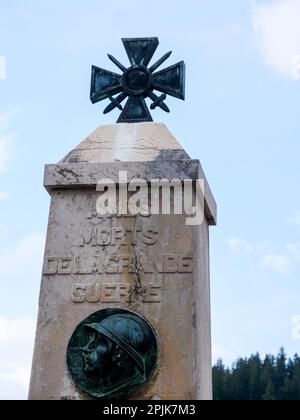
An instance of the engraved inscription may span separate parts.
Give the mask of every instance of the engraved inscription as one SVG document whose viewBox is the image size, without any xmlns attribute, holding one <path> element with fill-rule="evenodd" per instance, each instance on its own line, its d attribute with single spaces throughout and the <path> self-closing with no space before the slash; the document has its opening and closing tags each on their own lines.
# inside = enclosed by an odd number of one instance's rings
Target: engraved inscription
<svg viewBox="0 0 300 420">
<path fill-rule="evenodd" d="M 132 287 L 127 283 L 102 283 L 84 284 L 76 283 L 72 285 L 71 300 L 75 303 L 96 303 L 100 302 L 105 303 L 123 303 L 132 302 Z M 161 286 L 150 282 L 145 289 L 142 298 L 144 302 L 151 303 L 161 303 Z"/>
<path fill-rule="evenodd" d="M 88 258 L 83 259 L 79 256 L 71 257 L 45 256 L 43 274 L 46 275 L 60 275 L 105 274 L 134 274 L 137 270 L 146 274 L 161 273 L 169 274 L 182 273 L 193 273 L 193 257 L 188 255 L 166 254 L 158 256 L 148 255 L 140 255 L 134 256 L 133 255 L 110 255 L 106 256 L 100 255 L 94 255 Z"/>
<path fill-rule="evenodd" d="M 78 247 L 83 247 L 88 245 L 92 247 L 101 246 L 101 247 L 112 246 L 135 246 L 139 241 L 144 244 L 149 246 L 154 245 L 158 242 L 158 231 L 154 229 L 144 229 L 142 228 L 128 229 L 117 227 L 110 228 L 110 227 L 97 226 L 90 229 L 86 229 L 82 228 L 79 233 Z"/>
</svg>

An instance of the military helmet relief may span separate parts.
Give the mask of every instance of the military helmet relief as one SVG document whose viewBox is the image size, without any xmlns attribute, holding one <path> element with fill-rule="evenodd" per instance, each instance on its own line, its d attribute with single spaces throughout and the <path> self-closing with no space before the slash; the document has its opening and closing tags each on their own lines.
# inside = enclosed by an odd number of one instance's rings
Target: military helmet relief
<svg viewBox="0 0 300 420">
<path fill-rule="evenodd" d="M 77 327 L 70 340 L 67 352 L 67 363 L 69 372 L 75 384 L 88 396 L 97 399 L 122 399 L 131 397 L 151 379 L 156 365 L 158 350 L 157 340 L 153 329 L 147 321 L 135 313 L 120 309 L 107 309 L 96 312 L 86 319 Z"/>
<path fill-rule="evenodd" d="M 90 98 L 93 104 L 108 98 L 111 103 L 104 109 L 104 115 L 117 108 L 122 111 L 117 123 L 130 123 L 149 122 L 153 121 L 146 103 L 146 98 L 150 98 L 151 102 L 150 110 L 153 110 L 158 107 L 166 112 L 171 112 L 165 102 L 167 95 L 184 100 L 185 98 L 185 64 L 183 61 L 162 70 L 156 71 L 170 56 L 172 52 L 168 52 L 152 65 L 148 67 L 159 44 L 158 38 L 127 38 L 122 40 L 124 46 L 130 62 L 130 66 L 126 67 L 110 54 L 108 54 L 109 59 L 121 70 L 122 75 L 94 66 L 92 66 L 92 70 L 91 91 Z M 123 109 L 122 103 L 128 98 Z M 159 97 L 155 91 L 162 93 Z"/>
</svg>

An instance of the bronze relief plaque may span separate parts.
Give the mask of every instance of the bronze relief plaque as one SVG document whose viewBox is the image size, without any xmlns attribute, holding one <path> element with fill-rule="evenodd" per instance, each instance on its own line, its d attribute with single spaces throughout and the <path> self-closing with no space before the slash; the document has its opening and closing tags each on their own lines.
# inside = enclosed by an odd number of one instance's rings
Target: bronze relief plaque
<svg viewBox="0 0 300 420">
<path fill-rule="evenodd" d="M 156 335 L 150 324 L 139 315 L 133 312 L 121 309 L 106 309 L 94 313 L 79 324 L 70 339 L 67 351 L 67 364 L 69 372 L 75 384 L 86 394 L 90 397 L 98 399 L 125 399 L 131 397 L 150 380 L 155 370 L 158 353 L 158 347 Z"/>
</svg>

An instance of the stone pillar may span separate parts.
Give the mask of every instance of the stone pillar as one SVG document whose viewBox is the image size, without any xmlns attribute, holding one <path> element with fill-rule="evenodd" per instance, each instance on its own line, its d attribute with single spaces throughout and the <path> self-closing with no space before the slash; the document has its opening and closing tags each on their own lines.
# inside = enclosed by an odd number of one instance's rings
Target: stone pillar
<svg viewBox="0 0 300 420">
<path fill-rule="evenodd" d="M 29 398 L 34 400 L 89 399 L 89 395 L 75 384 L 67 365 L 67 349 L 72 335 L 80 323 L 98 311 L 113 308 L 125 310 L 139 315 L 151 325 L 157 337 L 158 355 L 153 375 L 131 398 L 136 399 L 190 399 L 209 400 L 212 396 L 210 294 L 209 263 L 209 225 L 216 225 L 216 205 L 199 162 L 190 158 L 163 124 L 146 123 L 142 124 L 119 124 L 100 127 L 56 165 L 46 165 L 44 185 L 51 196 L 51 203 L 40 296 L 37 329 Z M 205 215 L 203 223 L 198 226 L 186 226 L 186 215 L 159 215 L 127 217 L 100 217 L 96 210 L 96 203 L 100 193 L 96 191 L 96 184 L 102 179 L 110 179 L 118 183 L 120 171 L 127 173 L 128 181 L 139 178 L 149 182 L 153 179 L 205 180 Z"/>
</svg>

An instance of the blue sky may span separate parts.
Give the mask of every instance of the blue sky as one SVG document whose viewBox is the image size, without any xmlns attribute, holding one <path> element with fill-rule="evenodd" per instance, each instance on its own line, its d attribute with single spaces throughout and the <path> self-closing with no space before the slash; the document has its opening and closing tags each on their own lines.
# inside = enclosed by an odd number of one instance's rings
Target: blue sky
<svg viewBox="0 0 300 420">
<path fill-rule="evenodd" d="M 117 112 L 102 116 L 103 104 L 92 106 L 89 100 L 90 68 L 92 64 L 115 70 L 105 55 L 109 51 L 122 62 L 127 62 L 120 37 L 159 36 L 160 45 L 156 58 L 173 48 L 170 63 L 185 59 L 187 66 L 187 88 L 186 103 L 168 98 L 172 111 L 170 115 L 155 111 L 155 120 L 164 122 L 192 157 L 201 161 L 219 206 L 219 225 L 211 229 L 212 299 L 214 358 L 221 356 L 229 364 L 239 356 L 258 351 L 262 353 L 276 352 L 283 344 L 290 355 L 300 351 L 299 321 L 300 309 L 300 202 L 299 188 L 300 12 L 300 0 L 239 1 L 200 0 L 128 1 L 107 3 L 99 0 L 42 0 L 0 0 L 0 105 L 0 276 L 1 286 L 0 309 L 0 398 L 26 398 L 31 359 L 43 250 L 48 213 L 49 197 L 42 185 L 44 164 L 58 161 L 100 124 L 115 123 Z"/>
</svg>

